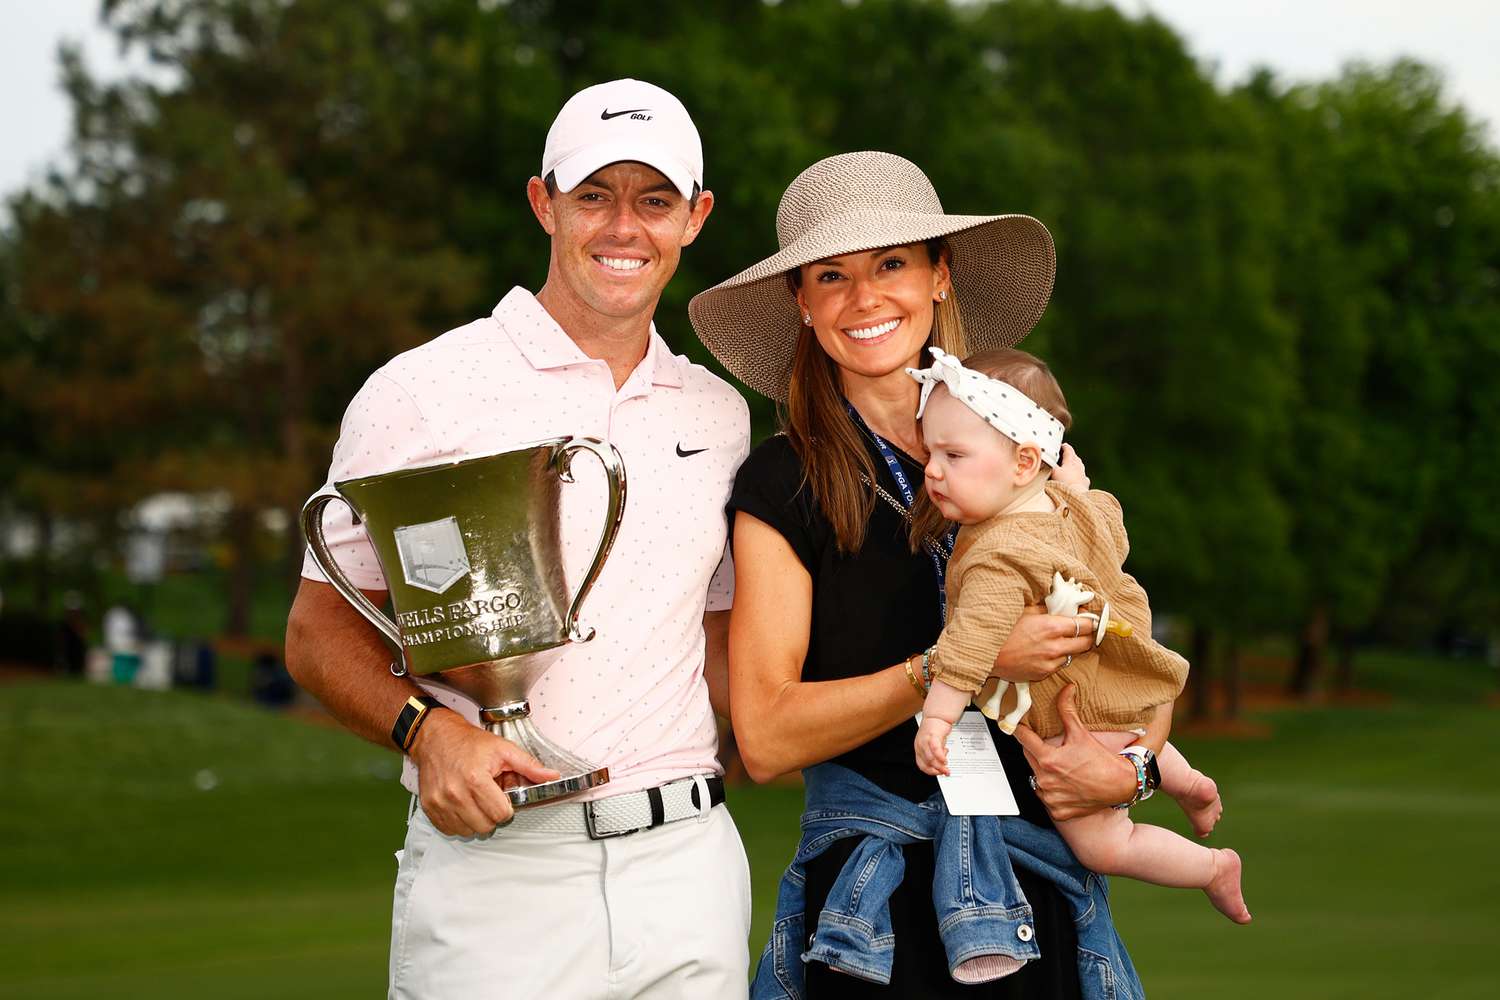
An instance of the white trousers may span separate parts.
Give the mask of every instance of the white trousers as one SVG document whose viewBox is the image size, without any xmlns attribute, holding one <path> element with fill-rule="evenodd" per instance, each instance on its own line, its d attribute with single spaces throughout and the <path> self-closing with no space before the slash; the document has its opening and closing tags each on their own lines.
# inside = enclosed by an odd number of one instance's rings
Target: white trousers
<svg viewBox="0 0 1500 1000">
<path fill-rule="evenodd" d="M 487 839 L 449 837 L 437 831 L 419 808 L 412 814 L 399 864 L 394 898 L 389 997 L 416 1000 L 543 998 L 590 1000 L 746 997 L 748 988 L 748 939 L 751 911 L 748 863 L 739 834 L 725 806 L 714 807 L 703 820 L 690 818 L 619 838 L 591 842 L 586 835 L 543 833 L 503 828 Z"/>
</svg>

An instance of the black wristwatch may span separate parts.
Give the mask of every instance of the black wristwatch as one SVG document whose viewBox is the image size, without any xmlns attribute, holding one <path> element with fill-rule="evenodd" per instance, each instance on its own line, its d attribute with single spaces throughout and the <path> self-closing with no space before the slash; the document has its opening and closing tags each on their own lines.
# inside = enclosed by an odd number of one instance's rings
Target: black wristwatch
<svg viewBox="0 0 1500 1000">
<path fill-rule="evenodd" d="M 407 752 L 431 710 L 446 708 L 437 698 L 424 695 L 410 697 L 399 713 L 391 732 L 391 740 L 402 753 Z"/>
<path fill-rule="evenodd" d="M 1145 767 L 1146 771 L 1148 795 L 1155 792 L 1161 785 L 1161 776 L 1159 764 L 1156 753 L 1146 746 Z"/>
</svg>

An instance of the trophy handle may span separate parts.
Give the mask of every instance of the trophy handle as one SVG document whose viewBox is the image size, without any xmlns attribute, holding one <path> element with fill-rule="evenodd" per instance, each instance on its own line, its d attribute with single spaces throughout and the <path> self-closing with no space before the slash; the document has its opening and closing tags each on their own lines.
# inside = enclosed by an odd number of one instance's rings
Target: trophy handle
<svg viewBox="0 0 1500 1000">
<path fill-rule="evenodd" d="M 573 454 L 579 451 L 588 451 L 599 459 L 607 476 L 609 499 L 605 523 L 594 557 L 568 609 L 565 624 L 570 642 L 586 642 L 593 638 L 595 630 L 591 627 L 583 630 L 578 623 L 579 608 L 594 584 L 611 549 L 622 520 L 626 496 L 626 479 L 623 459 L 614 445 L 589 437 L 574 437 L 560 445 L 556 460 L 560 478 L 565 482 L 572 483 L 571 462 Z"/>
<path fill-rule="evenodd" d="M 339 501 L 350 507 L 356 524 L 359 520 L 359 516 L 347 499 L 336 493 L 319 493 L 308 501 L 302 510 L 301 525 L 311 556 L 335 588 L 360 614 L 380 631 L 396 651 L 398 662 L 404 663 L 404 646 L 399 632 L 394 623 L 385 615 L 357 588 L 351 583 L 329 551 L 322 523 L 324 509 L 330 502 Z"/>
</svg>

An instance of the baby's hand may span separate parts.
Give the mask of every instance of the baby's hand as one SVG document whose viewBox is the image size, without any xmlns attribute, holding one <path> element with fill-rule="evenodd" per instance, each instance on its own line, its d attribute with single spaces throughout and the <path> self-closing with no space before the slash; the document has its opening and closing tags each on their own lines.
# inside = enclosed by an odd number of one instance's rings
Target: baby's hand
<svg viewBox="0 0 1500 1000">
<path fill-rule="evenodd" d="M 920 770 L 929 775 L 945 775 L 949 773 L 947 766 L 946 740 L 952 728 L 952 724 L 934 716 L 924 716 L 915 740 L 916 761 Z"/>
<path fill-rule="evenodd" d="M 1053 471 L 1052 479 L 1081 492 L 1087 492 L 1090 488 L 1091 482 L 1087 475 L 1084 463 L 1070 444 L 1065 443 L 1061 446 L 1059 466 Z"/>
</svg>

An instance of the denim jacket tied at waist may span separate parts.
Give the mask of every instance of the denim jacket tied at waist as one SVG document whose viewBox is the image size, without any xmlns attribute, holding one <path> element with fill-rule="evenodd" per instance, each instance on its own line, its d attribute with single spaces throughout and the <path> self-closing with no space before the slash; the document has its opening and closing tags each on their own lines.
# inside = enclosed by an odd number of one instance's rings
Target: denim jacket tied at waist
<svg viewBox="0 0 1500 1000">
<path fill-rule="evenodd" d="M 1016 880 L 1015 866 L 1050 881 L 1067 901 L 1076 925 L 1080 982 L 1086 1000 L 1140 1000 L 1144 995 L 1138 976 L 1110 918 L 1106 880 L 1080 865 L 1057 833 L 1014 817 L 951 816 L 939 793 L 919 804 L 888 793 L 862 776 L 839 765 L 826 763 L 804 770 L 805 800 L 800 846 L 780 885 L 773 929 L 751 987 L 751 1000 L 803 1000 L 803 962 L 816 961 L 866 980 L 888 984 L 895 945 L 888 900 L 905 875 L 903 845 L 926 839 L 935 843 L 933 900 L 950 970 L 979 956 L 1000 955 L 1024 961 L 1040 956 L 1032 928 L 1032 911 Z M 805 864 L 847 836 L 862 838 L 838 876 L 809 940 L 805 927 Z"/>
</svg>

